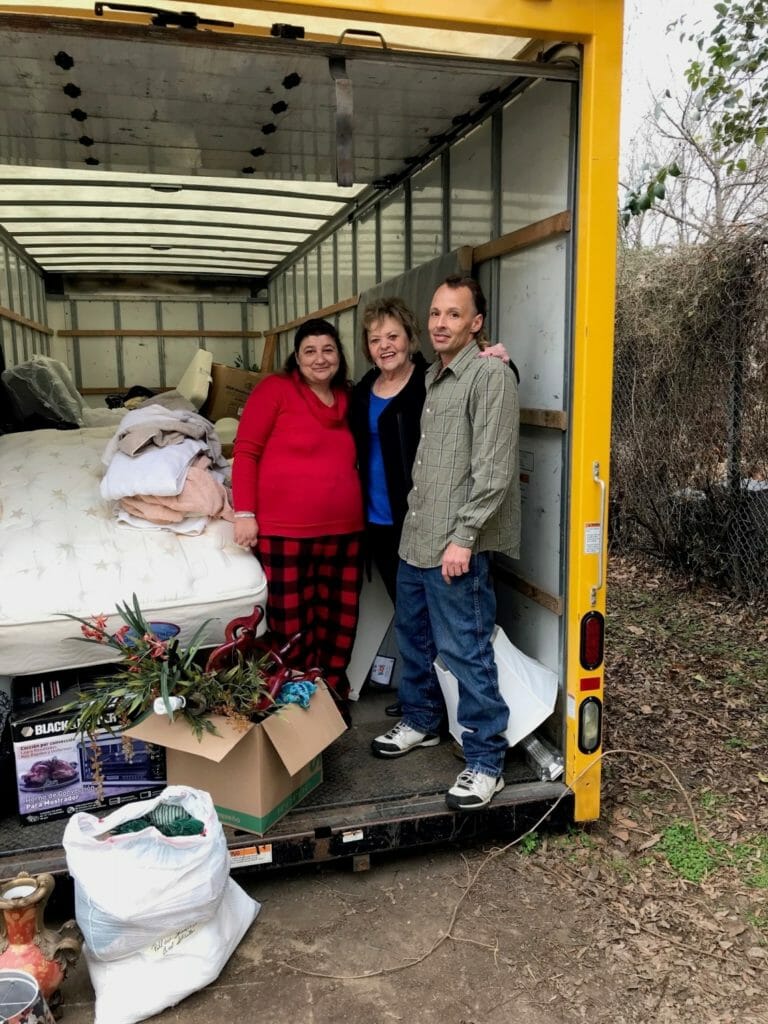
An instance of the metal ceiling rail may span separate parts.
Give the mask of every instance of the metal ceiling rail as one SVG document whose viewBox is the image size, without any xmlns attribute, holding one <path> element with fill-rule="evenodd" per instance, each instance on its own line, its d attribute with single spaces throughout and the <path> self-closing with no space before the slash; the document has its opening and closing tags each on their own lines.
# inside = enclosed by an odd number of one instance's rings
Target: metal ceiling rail
<svg viewBox="0 0 768 1024">
<path fill-rule="evenodd" d="M 337 41 L 333 43 L 219 32 L 193 32 L 108 20 L 54 16 L 0 13 L 0 122 L 0 151 L 8 162 L 0 167 L 0 219 L 44 269 L 93 271 L 176 265 L 183 274 L 194 260 L 216 273 L 240 273 L 245 266 L 262 279 L 288 265 L 373 204 L 475 127 L 514 91 L 539 80 L 574 81 L 579 71 L 571 65 L 425 52 Z M 344 68 L 355 102 L 355 165 L 349 138 L 345 180 L 356 181 L 349 189 L 332 184 L 333 162 L 342 153 L 334 127 L 332 67 Z M 241 167 L 244 152 L 252 156 L 255 167 Z M 269 141 L 250 146 L 270 128 Z M 82 170 L 84 161 L 106 169 Z M 57 161 L 69 165 L 59 173 L 54 168 Z M 385 88 L 392 102 L 380 102 Z"/>
<path fill-rule="evenodd" d="M 480 71 L 559 81 L 575 81 L 579 73 L 565 64 L 547 64 L 499 59 L 389 48 L 385 49 L 351 43 L 331 43 L 306 40 L 285 40 L 269 36 L 247 36 L 224 32 L 180 32 L 150 25 L 137 25 L 114 21 L 97 21 L 51 16 L 41 19 L 38 15 L 0 13 L 0 30 L 138 41 L 171 46 L 226 48 L 235 54 L 268 52 L 272 56 L 291 58 L 302 56 L 344 59 L 367 63 L 378 63 L 405 69 L 431 68 L 454 72 Z"/>
<path fill-rule="evenodd" d="M 323 202 L 340 206 L 346 205 L 355 194 L 342 196 L 312 191 L 280 188 L 281 185 L 295 185 L 295 182 L 266 182 L 260 188 L 241 186 L 238 179 L 222 179 L 222 184 L 200 184 L 194 179 L 190 179 L 183 175 L 178 176 L 185 179 L 183 184 L 161 183 L 161 175 L 152 175 L 147 171 L 144 181 L 133 180 L 127 175 L 125 179 L 105 180 L 99 177 L 97 183 L 99 189 L 147 189 L 162 194 L 201 192 L 225 193 L 231 195 L 257 196 Z M 47 187 L 54 188 L 94 188 L 93 172 L 86 172 L 77 180 L 70 177 L 36 177 L 20 178 L 0 175 L 0 187 L 35 188 Z M 320 188 L 326 187 L 329 183 L 318 183 Z M 35 168 L 23 168 L 25 172 Z"/>
<path fill-rule="evenodd" d="M 223 227 L 229 229 L 238 226 L 227 222 L 222 222 L 180 219 L 176 221 L 160 221 L 156 223 L 172 227 L 176 225 L 188 227 L 212 228 Z M 35 223 L 59 223 L 71 218 L 40 216 L 31 216 L 25 217 L 2 217 L 2 224 Z M 113 218 L 105 216 L 78 217 L 78 223 L 115 224 L 136 224 L 135 218 Z M 270 233 L 277 232 L 306 238 L 312 233 L 306 229 L 276 225 L 269 228 Z M 258 227 L 253 229 L 258 231 Z"/>
</svg>

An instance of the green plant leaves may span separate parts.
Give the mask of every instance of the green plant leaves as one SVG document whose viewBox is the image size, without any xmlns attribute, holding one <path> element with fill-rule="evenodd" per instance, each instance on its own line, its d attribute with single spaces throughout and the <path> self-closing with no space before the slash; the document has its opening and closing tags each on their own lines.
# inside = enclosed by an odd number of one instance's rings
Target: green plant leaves
<svg viewBox="0 0 768 1024">
<path fill-rule="evenodd" d="M 208 716 L 217 712 L 246 722 L 264 700 L 271 701 L 266 681 L 268 672 L 273 667 L 269 654 L 257 659 L 247 659 L 238 653 L 229 667 L 217 672 L 208 672 L 200 662 L 200 647 L 210 619 L 201 625 L 185 648 L 180 647 L 178 637 L 163 643 L 154 635 L 134 592 L 130 602 L 118 603 L 116 607 L 119 616 L 132 632 L 131 638 L 118 639 L 119 633 L 110 634 L 99 625 L 106 617 L 91 621 L 68 615 L 93 635 L 81 637 L 85 642 L 107 644 L 123 658 L 103 676 L 92 681 L 65 710 L 73 712 L 70 727 L 93 738 L 99 728 L 113 728 L 109 722 L 130 723 L 150 712 L 159 696 L 170 719 L 181 716 L 199 739 L 204 731 L 216 732 Z M 171 702 L 172 696 L 193 697 L 184 708 L 175 712 Z"/>
<path fill-rule="evenodd" d="M 692 824 L 670 826 L 665 830 L 658 848 L 666 857 L 672 869 L 683 878 L 692 882 L 700 882 L 716 866 L 716 860 L 708 845 L 696 837 Z"/>
</svg>

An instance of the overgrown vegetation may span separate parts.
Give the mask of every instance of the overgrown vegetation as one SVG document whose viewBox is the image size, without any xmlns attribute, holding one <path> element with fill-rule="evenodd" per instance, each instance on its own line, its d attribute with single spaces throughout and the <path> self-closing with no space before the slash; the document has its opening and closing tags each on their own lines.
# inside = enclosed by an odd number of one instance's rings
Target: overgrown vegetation
<svg viewBox="0 0 768 1024">
<path fill-rule="evenodd" d="M 766 242 L 749 236 L 708 245 L 682 246 L 670 251 L 625 251 L 620 262 L 617 302 L 613 414 L 611 540 L 615 550 L 652 552 L 694 578 L 708 580 L 749 598 L 768 592 L 768 370 L 768 291 Z"/>
<path fill-rule="evenodd" d="M 717 856 L 712 844 L 708 843 L 697 837 L 692 824 L 674 824 L 666 828 L 659 848 L 666 858 L 670 866 L 680 877 L 693 882 L 700 882 L 717 865 Z"/>
</svg>

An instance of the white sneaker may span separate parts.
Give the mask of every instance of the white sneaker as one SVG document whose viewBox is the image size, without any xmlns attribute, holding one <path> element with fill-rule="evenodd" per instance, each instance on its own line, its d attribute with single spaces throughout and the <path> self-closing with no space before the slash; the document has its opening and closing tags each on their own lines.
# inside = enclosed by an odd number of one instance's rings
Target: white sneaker
<svg viewBox="0 0 768 1024">
<path fill-rule="evenodd" d="M 502 790 L 505 784 L 502 776 L 497 778 L 483 774 L 475 769 L 467 768 L 459 774 L 454 784 L 448 791 L 446 795 L 446 802 L 449 808 L 456 810 L 476 810 L 487 806 L 494 795 Z"/>
<path fill-rule="evenodd" d="M 416 747 L 431 747 L 440 744 L 440 736 L 418 731 L 410 727 L 405 722 L 400 721 L 388 732 L 377 737 L 372 741 L 371 746 L 372 751 L 375 756 L 386 758 L 401 757 Z"/>
</svg>

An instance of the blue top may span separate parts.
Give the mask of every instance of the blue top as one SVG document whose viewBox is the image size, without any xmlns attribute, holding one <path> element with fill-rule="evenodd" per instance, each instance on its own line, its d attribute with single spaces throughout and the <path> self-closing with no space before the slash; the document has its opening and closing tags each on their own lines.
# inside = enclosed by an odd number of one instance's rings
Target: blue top
<svg viewBox="0 0 768 1024">
<path fill-rule="evenodd" d="M 371 391 L 368 416 L 369 438 L 368 493 L 367 521 L 379 525 L 393 525 L 393 519 L 387 487 L 384 462 L 378 428 L 378 419 L 392 398 L 380 398 Z"/>
</svg>

